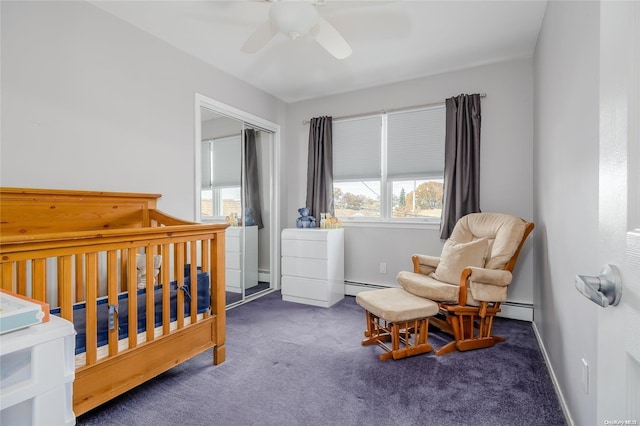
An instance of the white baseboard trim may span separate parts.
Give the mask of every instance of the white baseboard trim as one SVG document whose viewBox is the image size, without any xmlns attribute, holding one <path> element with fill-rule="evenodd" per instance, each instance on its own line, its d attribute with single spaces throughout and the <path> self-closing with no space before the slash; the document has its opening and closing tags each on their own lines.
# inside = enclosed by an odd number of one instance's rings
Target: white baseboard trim
<svg viewBox="0 0 640 426">
<path fill-rule="evenodd" d="M 355 282 L 345 281 L 345 296 L 355 296 L 359 293 L 363 291 L 378 289 L 388 288 L 392 286 L 386 286 L 370 284 L 361 283 Z"/>
<path fill-rule="evenodd" d="M 524 303 L 512 302 L 506 301 L 508 302 L 503 302 L 500 306 L 501 312 L 497 314 L 497 316 L 512 319 L 533 322 L 533 305 Z"/>
<path fill-rule="evenodd" d="M 501 311 L 498 316 L 511 319 L 533 322 L 533 305 L 525 303 L 511 302 L 508 301 L 501 304 Z M 395 287 L 398 286 L 388 286 L 346 281 L 345 282 L 345 295 L 350 296 L 355 296 L 362 291 L 384 288 Z"/>
<path fill-rule="evenodd" d="M 258 273 L 258 281 L 265 282 L 270 282 L 271 280 L 270 272 L 269 271 L 265 271 L 259 270 Z"/>
<path fill-rule="evenodd" d="M 548 353 L 541 338 L 535 323 L 533 323 L 533 331 L 541 351 L 556 393 L 558 397 L 561 407 L 565 417 L 566 423 L 571 426 L 576 426 L 573 420 L 569 409 L 561 389 L 558 382 L 557 377 L 552 367 Z"/>
</svg>

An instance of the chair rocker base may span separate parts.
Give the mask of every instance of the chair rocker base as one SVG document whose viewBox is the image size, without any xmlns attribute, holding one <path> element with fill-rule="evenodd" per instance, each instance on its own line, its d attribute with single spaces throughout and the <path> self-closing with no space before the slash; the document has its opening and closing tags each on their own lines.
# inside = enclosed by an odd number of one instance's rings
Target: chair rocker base
<svg viewBox="0 0 640 426">
<path fill-rule="evenodd" d="M 498 340 L 494 337 L 488 337 L 484 338 L 478 338 L 463 340 L 454 340 L 443 346 L 436 351 L 436 355 L 444 355 L 456 351 L 465 351 L 490 347 L 494 345 Z"/>
<path fill-rule="evenodd" d="M 505 341 L 505 338 L 491 335 L 493 319 L 498 312 L 500 312 L 499 303 L 495 303 L 494 306 L 489 307 L 485 304 L 479 308 L 466 306 L 440 305 L 440 315 L 436 317 L 432 318 L 432 325 L 444 332 L 453 336 L 455 339 L 435 351 L 436 355 L 444 355 L 456 351 L 465 351 L 492 347 L 496 343 Z"/>
<path fill-rule="evenodd" d="M 387 351 L 380 355 L 379 359 L 383 361 L 390 359 L 396 360 L 424 353 L 430 352 L 434 349 L 428 342 L 428 326 L 429 318 L 422 318 L 406 321 L 391 323 L 375 315 L 366 310 L 367 328 L 364 334 L 366 338 L 362 341 L 362 345 L 377 344 Z M 392 342 L 390 347 L 384 342 Z"/>
</svg>

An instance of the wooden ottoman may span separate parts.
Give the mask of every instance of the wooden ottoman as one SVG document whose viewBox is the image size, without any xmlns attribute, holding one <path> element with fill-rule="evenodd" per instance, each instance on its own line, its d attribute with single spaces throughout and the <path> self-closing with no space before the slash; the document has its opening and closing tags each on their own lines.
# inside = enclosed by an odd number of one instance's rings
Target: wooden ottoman
<svg viewBox="0 0 640 426">
<path fill-rule="evenodd" d="M 437 314 L 439 310 L 437 303 L 410 293 L 401 288 L 387 288 L 362 292 L 356 295 L 356 302 L 366 310 L 367 329 L 364 333 L 366 337 L 362 342 L 362 346 L 377 343 L 387 351 L 380 356 L 380 360 L 394 359 L 394 360 L 429 352 L 434 348 L 428 343 L 428 325 L 429 317 Z M 391 348 L 385 342 L 391 341 Z"/>
</svg>

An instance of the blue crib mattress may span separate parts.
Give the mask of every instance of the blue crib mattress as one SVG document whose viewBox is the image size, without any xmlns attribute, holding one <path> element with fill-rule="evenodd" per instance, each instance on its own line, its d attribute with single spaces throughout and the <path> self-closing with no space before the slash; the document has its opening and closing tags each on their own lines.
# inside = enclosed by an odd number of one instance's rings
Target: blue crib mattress
<svg viewBox="0 0 640 426">
<path fill-rule="evenodd" d="M 110 312 L 107 296 L 97 299 L 97 324 L 98 332 L 97 339 L 99 347 L 107 344 L 109 330 L 113 325 L 112 317 L 117 315 L 118 321 L 118 336 L 120 340 L 128 337 L 128 292 L 118 294 L 117 312 Z M 73 305 L 73 321 L 76 332 L 76 355 L 86 351 L 86 305 L 84 301 Z M 209 312 L 210 308 L 210 285 L 209 272 L 197 274 L 197 314 Z M 147 310 L 146 289 L 139 289 L 137 293 L 137 333 L 146 332 L 146 316 Z M 154 286 L 154 327 L 162 326 L 162 285 Z M 170 286 L 170 322 L 177 321 L 177 292 L 183 290 L 178 290 L 176 281 L 171 281 Z M 184 285 L 187 290 L 184 295 L 184 318 L 190 316 L 191 302 L 191 278 L 186 276 Z M 60 307 L 51 309 L 51 314 L 61 316 Z"/>
</svg>

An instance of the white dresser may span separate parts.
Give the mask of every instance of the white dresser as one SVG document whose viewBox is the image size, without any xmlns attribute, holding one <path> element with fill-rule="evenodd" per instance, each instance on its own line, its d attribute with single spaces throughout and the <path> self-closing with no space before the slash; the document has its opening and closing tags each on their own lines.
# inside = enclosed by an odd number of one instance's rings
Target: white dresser
<svg viewBox="0 0 640 426">
<path fill-rule="evenodd" d="M 243 260 L 244 258 L 244 269 L 245 289 L 253 287 L 258 284 L 258 226 L 233 226 L 227 228 L 225 232 L 225 240 L 226 290 L 235 293 L 241 293 L 242 289 L 241 285 Z"/>
<path fill-rule="evenodd" d="M 281 248 L 282 252 L 282 276 L 281 291 L 283 300 L 323 307 L 329 307 L 344 298 L 344 229 L 309 229 L 291 228 L 282 230 Z"/>
</svg>

